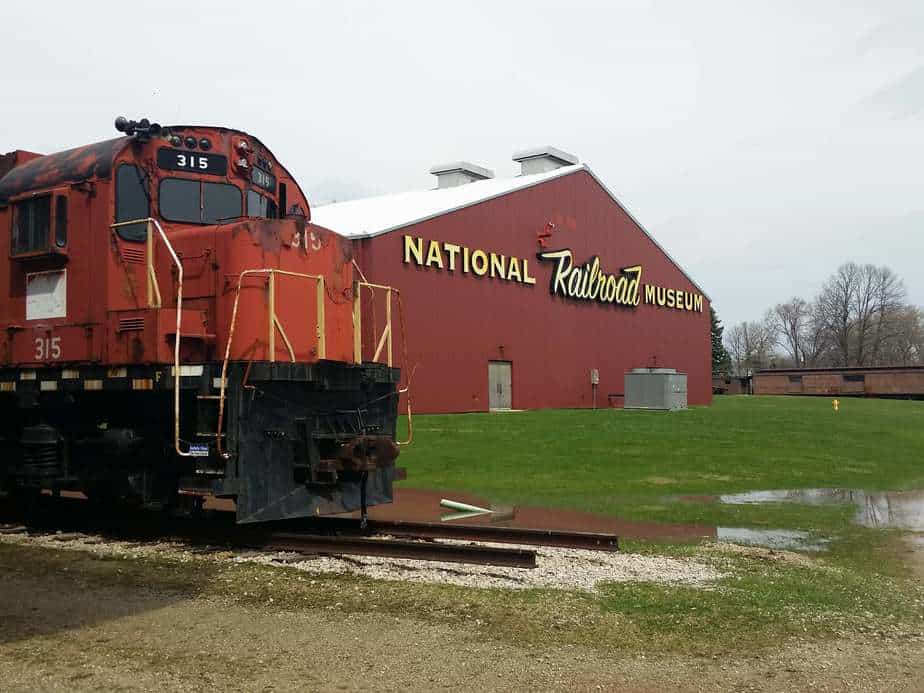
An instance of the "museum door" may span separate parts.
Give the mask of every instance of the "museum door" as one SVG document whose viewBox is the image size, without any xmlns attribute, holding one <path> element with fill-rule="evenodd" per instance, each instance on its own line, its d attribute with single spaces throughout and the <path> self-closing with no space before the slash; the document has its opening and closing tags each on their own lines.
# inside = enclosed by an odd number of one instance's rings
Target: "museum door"
<svg viewBox="0 0 924 693">
<path fill-rule="evenodd" d="M 507 361 L 488 361 L 489 389 L 489 407 L 491 410 L 502 409 L 510 409 L 512 400 L 511 389 L 511 362 Z"/>
</svg>

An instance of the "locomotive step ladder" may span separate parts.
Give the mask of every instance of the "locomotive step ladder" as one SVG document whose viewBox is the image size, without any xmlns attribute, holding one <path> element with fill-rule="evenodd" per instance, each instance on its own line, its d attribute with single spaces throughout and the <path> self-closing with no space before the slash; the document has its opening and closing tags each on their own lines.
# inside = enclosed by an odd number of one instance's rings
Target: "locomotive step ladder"
<svg viewBox="0 0 924 693">
<path fill-rule="evenodd" d="M 197 394 L 197 429 L 195 436 L 199 439 L 208 439 L 225 438 L 226 433 L 217 431 L 218 406 L 221 396 L 217 394 Z M 204 426 L 210 430 L 201 430 Z"/>
<path fill-rule="evenodd" d="M 194 435 L 199 444 L 205 443 L 208 447 L 208 455 L 200 458 L 196 465 L 195 473 L 200 476 L 219 478 L 225 475 L 225 461 L 213 453 L 211 441 L 215 441 L 219 438 L 225 438 L 225 432 L 218 430 L 218 406 L 221 396 L 217 394 L 204 394 L 198 393 L 196 397 L 196 431 Z"/>
</svg>

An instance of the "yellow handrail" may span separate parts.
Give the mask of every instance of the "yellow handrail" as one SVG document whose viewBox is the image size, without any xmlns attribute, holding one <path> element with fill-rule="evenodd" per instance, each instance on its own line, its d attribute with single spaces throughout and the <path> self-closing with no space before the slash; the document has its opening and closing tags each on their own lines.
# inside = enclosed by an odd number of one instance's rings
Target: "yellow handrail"
<svg viewBox="0 0 924 693">
<path fill-rule="evenodd" d="M 362 345 L 361 288 L 380 289 L 386 292 L 386 307 L 385 325 L 377 342 L 372 361 L 377 361 L 385 348 L 387 357 L 386 362 L 389 367 L 393 367 L 392 294 L 399 291 L 393 287 L 361 281 L 357 281 L 355 285 L 353 300 L 354 352 L 354 363 L 362 363 Z"/>
<path fill-rule="evenodd" d="M 268 275 L 268 361 L 275 362 L 275 338 L 277 329 L 283 339 L 292 362 L 296 360 L 294 351 L 286 333 L 276 314 L 275 305 L 275 276 L 280 275 L 309 279 L 317 281 L 316 301 L 317 307 L 316 334 L 318 343 L 318 359 L 326 359 L 325 304 L 325 281 L 323 275 L 314 275 L 270 268 L 243 270 L 238 279 L 227 341 L 222 366 L 220 383 L 217 440 L 217 450 L 220 455 L 228 457 L 227 453 L 222 449 L 222 431 L 227 380 L 227 371 L 232 343 L 234 335 L 243 280 L 247 276 L 263 274 Z"/>
<path fill-rule="evenodd" d="M 152 223 L 155 226 L 177 269 L 177 276 L 178 282 L 176 308 L 176 331 L 174 351 L 174 448 L 177 454 L 183 457 L 193 456 L 191 452 L 182 450 L 180 446 L 180 365 L 179 361 L 181 334 L 182 300 L 183 288 L 183 267 L 173 247 L 158 221 L 153 218 L 150 217 L 112 224 L 111 229 L 144 222 L 147 222 L 147 259 L 148 305 L 152 308 L 161 308 L 161 297 L 154 270 L 153 247 L 153 235 L 150 231 Z"/>
<path fill-rule="evenodd" d="M 362 363 L 361 310 L 361 287 L 367 287 L 372 290 L 380 289 L 386 292 L 386 308 L 385 325 L 377 344 L 375 353 L 372 360 L 376 362 L 382 351 L 383 347 L 387 347 L 387 366 L 393 367 L 392 331 L 392 294 L 397 295 L 399 316 L 401 320 L 401 334 L 404 351 L 404 368 L 408 369 L 406 334 L 404 328 L 404 322 L 400 291 L 393 287 L 367 282 L 360 269 L 354 260 L 354 266 L 364 280 L 355 282 L 353 297 L 354 357 L 354 363 Z M 406 395 L 408 427 L 408 436 L 406 441 L 396 441 L 399 446 L 410 445 L 413 439 L 412 414 L 410 391 L 410 375 L 408 375 L 408 384 L 403 388 L 399 389 L 397 393 Z"/>
</svg>

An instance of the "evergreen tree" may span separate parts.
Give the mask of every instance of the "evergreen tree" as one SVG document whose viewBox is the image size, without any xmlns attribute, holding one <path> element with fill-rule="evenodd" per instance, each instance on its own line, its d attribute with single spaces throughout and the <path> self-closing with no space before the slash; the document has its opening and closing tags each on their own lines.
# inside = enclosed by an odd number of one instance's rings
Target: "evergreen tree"
<svg viewBox="0 0 924 693">
<path fill-rule="evenodd" d="M 712 361 L 712 373 L 715 375 L 722 373 L 727 373 L 730 369 L 730 357 L 724 345 L 723 340 L 724 327 L 718 318 L 714 309 L 710 305 L 711 329 Z"/>
</svg>

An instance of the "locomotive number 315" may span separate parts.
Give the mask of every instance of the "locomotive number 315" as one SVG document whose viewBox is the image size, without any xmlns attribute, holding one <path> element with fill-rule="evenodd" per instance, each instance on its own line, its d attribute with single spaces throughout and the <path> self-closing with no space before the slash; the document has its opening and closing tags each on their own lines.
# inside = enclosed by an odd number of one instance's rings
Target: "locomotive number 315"
<svg viewBox="0 0 924 693">
<path fill-rule="evenodd" d="M 182 153 L 176 153 L 176 167 L 183 169 L 199 169 L 204 170 L 208 169 L 209 164 L 208 157 Z"/>
<path fill-rule="evenodd" d="M 39 337 L 34 339 L 35 347 L 35 360 L 39 361 L 52 360 L 56 360 L 60 359 L 62 354 L 60 337 Z"/>
</svg>

